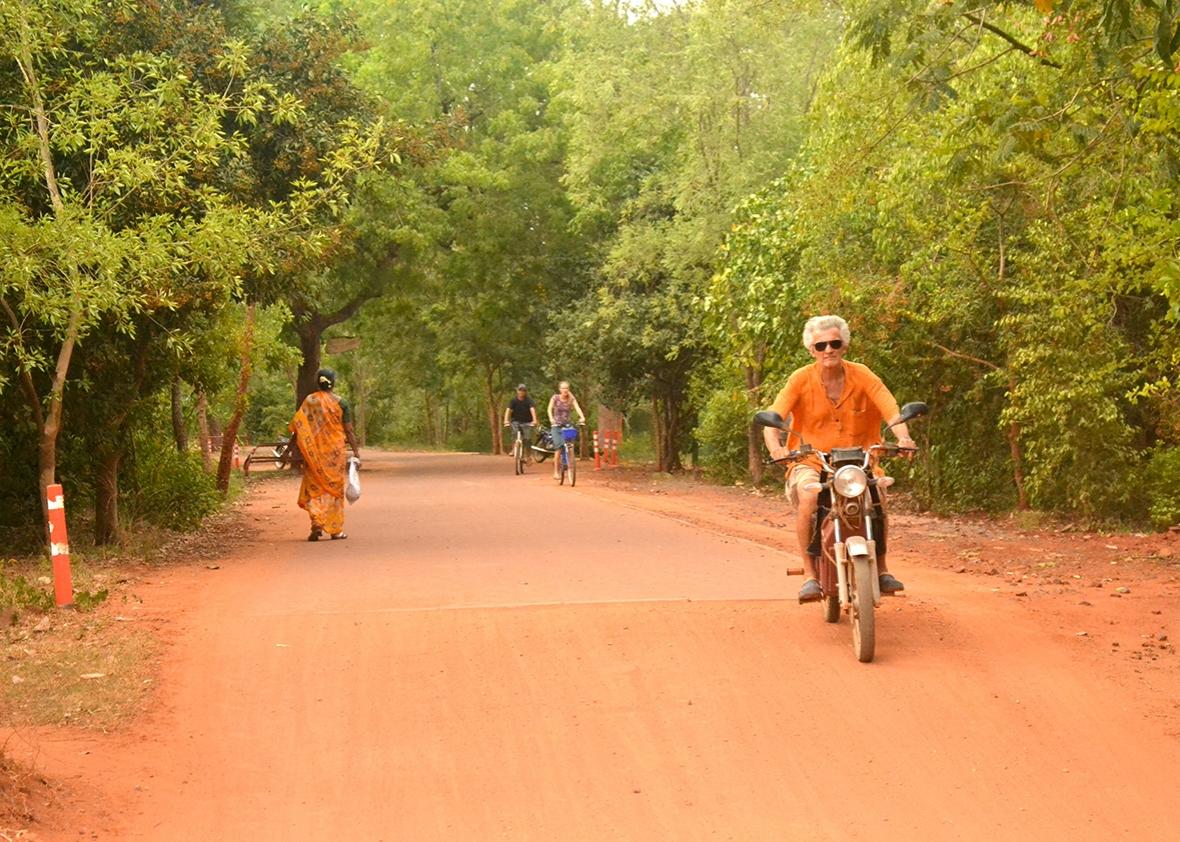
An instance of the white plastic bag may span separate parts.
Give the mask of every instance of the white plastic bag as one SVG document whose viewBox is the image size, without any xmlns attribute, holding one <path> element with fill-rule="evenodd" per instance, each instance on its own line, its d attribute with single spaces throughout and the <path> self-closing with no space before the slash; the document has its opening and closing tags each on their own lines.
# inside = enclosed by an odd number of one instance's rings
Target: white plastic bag
<svg viewBox="0 0 1180 842">
<path fill-rule="evenodd" d="M 359 460 L 354 457 L 350 457 L 348 461 L 348 476 L 345 491 L 345 496 L 349 503 L 355 503 L 361 497 L 361 489 L 358 470 Z"/>
</svg>

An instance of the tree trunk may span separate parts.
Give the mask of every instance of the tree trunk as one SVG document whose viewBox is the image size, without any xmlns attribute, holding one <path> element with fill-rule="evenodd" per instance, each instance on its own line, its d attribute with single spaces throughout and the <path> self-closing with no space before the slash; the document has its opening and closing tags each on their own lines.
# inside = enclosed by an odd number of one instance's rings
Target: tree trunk
<svg viewBox="0 0 1180 842">
<path fill-rule="evenodd" d="M 182 454 L 187 453 L 188 439 L 183 410 L 181 379 L 177 376 L 171 383 L 171 417 L 175 444 L 178 452 Z"/>
<path fill-rule="evenodd" d="M 666 446 L 666 471 L 671 472 L 677 472 L 683 469 L 679 447 L 681 424 L 681 405 L 679 400 L 667 399 L 664 404 L 667 415 L 665 426 Z"/>
<path fill-rule="evenodd" d="M 423 390 L 424 410 L 425 430 L 428 443 L 432 446 L 439 444 L 439 439 L 436 433 L 436 427 L 437 419 L 431 393 L 429 389 Z"/>
<path fill-rule="evenodd" d="M 495 389 L 495 367 L 485 364 L 485 393 L 487 410 L 492 439 L 492 451 L 495 456 L 503 453 L 503 433 L 498 402 Z"/>
<path fill-rule="evenodd" d="M 355 385 L 357 398 L 355 431 L 359 445 L 363 448 L 367 447 L 367 398 L 366 379 L 359 361 L 355 371 L 357 375 L 357 381 Z"/>
<path fill-rule="evenodd" d="M 253 345 L 255 305 L 251 303 L 247 309 L 246 321 L 242 340 L 240 362 L 240 376 L 235 398 L 234 410 L 229 421 L 224 428 L 217 477 L 217 488 L 224 496 L 228 491 L 232 467 L 233 453 L 239 427 L 247 405 L 247 397 L 251 368 L 251 360 Z"/>
<path fill-rule="evenodd" d="M 1017 509 L 1023 511 L 1029 509 L 1029 504 L 1024 482 L 1023 461 L 1022 451 L 1019 443 L 1020 427 L 1015 421 L 1009 424 L 1008 437 L 1013 468 L 1013 478 L 1017 494 Z M 1009 394 L 1014 393 L 1017 385 L 1014 377 L 1009 368 Z"/>
<path fill-rule="evenodd" d="M 204 391 L 197 393 L 197 418 L 201 452 L 205 471 L 211 474 L 213 469 L 212 458 L 212 451 L 207 409 L 207 401 Z"/>
<path fill-rule="evenodd" d="M 48 507 L 46 493 L 48 486 L 56 482 L 56 446 L 61 427 L 61 416 L 64 397 L 64 389 L 73 350 L 80 328 L 82 314 L 80 309 L 75 309 L 70 316 L 64 340 L 58 354 L 47 411 L 42 414 L 39 404 L 33 416 L 41 414 L 42 422 L 39 434 L 38 456 L 39 462 L 40 493 L 47 546 L 51 544 L 48 528 Z"/>
<path fill-rule="evenodd" d="M 663 467 L 662 460 L 664 451 L 662 442 L 664 434 L 662 428 L 662 416 L 659 399 L 652 398 L 651 405 L 652 420 L 653 426 L 654 447 L 656 458 L 656 467 L 657 471 L 662 471 Z"/>
<path fill-rule="evenodd" d="M 318 389 L 317 374 L 321 367 L 322 357 L 322 335 L 325 328 L 316 317 L 312 317 L 302 324 L 297 324 L 296 329 L 299 339 L 301 355 L 297 378 L 297 388 L 295 404 L 296 411 L 301 405 L 304 399 Z"/>
<path fill-rule="evenodd" d="M 115 543 L 121 538 L 118 514 L 119 488 L 118 477 L 124 454 L 122 445 L 112 444 L 98 459 L 95 481 L 95 515 L 94 538 L 95 545 L 100 546 Z"/>
<path fill-rule="evenodd" d="M 678 444 L 680 423 L 679 401 L 668 398 L 653 399 L 653 414 L 655 419 L 656 439 L 657 471 L 670 473 L 682 470 Z"/>
<path fill-rule="evenodd" d="M 38 395 L 30 396 L 36 405 L 33 412 L 34 418 L 40 418 L 38 450 L 40 493 L 47 548 L 51 543 L 48 526 L 47 486 L 56 483 L 56 445 L 61 426 L 61 414 L 65 383 L 74 346 L 80 333 L 83 310 L 76 291 L 57 360 L 47 409 L 43 414 Z M 35 64 L 29 43 L 30 36 L 28 18 L 21 16 L 17 61 L 32 108 L 43 177 L 55 218 L 62 219 L 65 213 L 64 203 L 58 182 L 49 131 L 49 122 Z"/>
<path fill-rule="evenodd" d="M 762 435 L 761 428 L 756 428 L 752 423 L 747 425 L 747 448 L 748 470 L 752 480 L 755 484 L 760 483 L 763 477 L 764 469 L 762 455 Z M 748 365 L 744 369 L 747 399 L 756 405 L 759 398 L 763 377 L 762 365 Z"/>
</svg>

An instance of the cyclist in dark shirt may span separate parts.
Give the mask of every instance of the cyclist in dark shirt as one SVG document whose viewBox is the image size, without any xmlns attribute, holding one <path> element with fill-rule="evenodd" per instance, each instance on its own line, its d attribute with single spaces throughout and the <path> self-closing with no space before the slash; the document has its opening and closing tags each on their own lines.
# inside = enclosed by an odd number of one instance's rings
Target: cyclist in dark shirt
<svg viewBox="0 0 1180 842">
<path fill-rule="evenodd" d="M 525 448 L 531 447 L 533 430 L 538 423 L 535 404 L 529 396 L 526 384 L 518 384 L 515 397 L 510 401 L 505 411 L 504 424 L 512 427 L 512 439 L 514 440 L 518 429 L 521 433 L 522 438 Z"/>
</svg>

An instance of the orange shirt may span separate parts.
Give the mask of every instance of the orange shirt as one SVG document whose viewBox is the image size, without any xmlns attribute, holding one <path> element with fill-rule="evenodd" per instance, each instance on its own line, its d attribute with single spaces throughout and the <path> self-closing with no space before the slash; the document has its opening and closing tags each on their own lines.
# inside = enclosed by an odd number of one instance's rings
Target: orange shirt
<svg viewBox="0 0 1180 842">
<path fill-rule="evenodd" d="M 829 399 L 820 377 L 818 362 L 801 368 L 792 374 L 771 408 L 785 419 L 791 415 L 791 430 L 802 434 L 803 440 L 817 449 L 827 451 L 837 447 L 868 447 L 881 441 L 881 423 L 899 413 L 898 404 L 883 382 L 865 365 L 844 361 L 844 388 L 839 400 L 834 403 Z M 788 438 L 789 447 L 798 447 L 797 436 Z"/>
</svg>

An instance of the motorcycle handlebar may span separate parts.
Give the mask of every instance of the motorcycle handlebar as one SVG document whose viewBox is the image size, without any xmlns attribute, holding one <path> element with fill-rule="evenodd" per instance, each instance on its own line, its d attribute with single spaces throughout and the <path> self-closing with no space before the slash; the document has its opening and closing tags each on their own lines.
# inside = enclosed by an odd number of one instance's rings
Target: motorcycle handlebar
<svg viewBox="0 0 1180 842">
<path fill-rule="evenodd" d="M 893 443 L 884 443 L 886 444 L 873 445 L 869 450 L 878 450 L 885 451 L 887 455 L 892 455 L 900 453 L 914 453 L 918 452 L 918 447 L 906 447 Z"/>
<path fill-rule="evenodd" d="M 815 451 L 806 451 L 792 450 L 785 456 L 778 459 L 770 458 L 764 460 L 764 465 L 771 465 L 797 461 Z"/>
<path fill-rule="evenodd" d="M 777 459 L 769 458 L 764 460 L 763 465 L 772 465 L 798 461 L 818 451 L 811 448 L 790 451 L 784 456 Z M 890 443 L 870 446 L 869 451 L 885 451 L 885 455 L 895 455 L 903 453 L 918 453 L 918 447 L 905 447 Z"/>
</svg>

